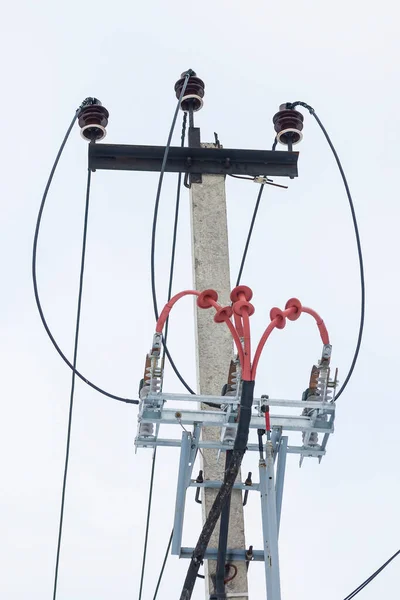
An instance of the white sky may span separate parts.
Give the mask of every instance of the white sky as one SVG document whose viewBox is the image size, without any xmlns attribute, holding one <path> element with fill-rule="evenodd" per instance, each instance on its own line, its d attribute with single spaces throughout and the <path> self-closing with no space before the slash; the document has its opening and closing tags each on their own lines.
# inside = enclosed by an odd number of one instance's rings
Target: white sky
<svg viewBox="0 0 400 600">
<path fill-rule="evenodd" d="M 181 2 L 71 2 L 62 7 L 52 1 L 9 3 L 1 24 L 2 68 L 2 138 L 1 333 L 2 393 L 0 531 L 0 597 L 9 600 L 51 598 L 71 375 L 49 343 L 34 305 L 30 271 L 32 237 L 40 199 L 55 153 L 76 108 L 88 94 L 99 97 L 110 112 L 107 142 L 164 145 L 175 105 L 173 86 L 182 71 L 192 67 L 206 82 L 205 108 L 197 117 L 204 141 L 212 141 L 215 130 L 226 147 L 269 148 L 273 138 L 272 117 L 281 102 L 303 100 L 314 106 L 337 146 L 353 192 L 365 256 L 368 308 L 364 342 L 353 380 L 338 403 L 336 430 L 322 464 L 310 460 L 299 470 L 296 457 L 289 457 L 283 509 L 280 547 L 283 600 L 341 600 L 399 548 L 399 479 L 397 434 L 400 415 L 396 383 L 398 324 L 398 152 L 398 33 L 394 2 L 281 3 L 224 1 L 189 4 Z M 330 331 L 334 359 L 343 380 L 352 356 L 359 320 L 359 279 L 355 244 L 347 201 L 333 158 L 314 120 L 306 114 L 298 177 L 287 191 L 270 188 L 265 193 L 242 281 L 254 289 L 254 340 L 266 325 L 269 309 L 295 295 L 321 313 Z M 149 449 L 134 454 L 137 409 L 99 395 L 77 381 L 58 600 L 137 599 L 151 458 Z M 121 395 L 135 397 L 154 328 L 149 279 L 150 232 L 157 174 L 97 172 L 93 180 L 78 368 L 100 385 Z M 85 186 L 87 146 L 75 129 L 63 157 L 45 210 L 38 260 L 40 290 L 49 323 L 66 354 L 72 355 Z M 272 338 L 260 365 L 256 392 L 299 399 L 322 345 L 306 317 Z M 159 455 L 144 600 L 151 599 L 172 523 L 178 452 L 164 449 Z M 257 191 L 251 182 L 227 181 L 232 277 L 236 274 Z M 171 319 L 170 347 L 183 375 L 195 386 L 191 305 L 186 301 Z M 157 274 L 160 303 L 166 294 L 176 176 L 168 176 L 162 196 L 157 254 Z M 183 194 L 174 291 L 191 286 L 188 197 Z M 394 563 L 358 596 L 364 600 L 398 598 L 399 564 Z M 171 557 L 159 598 L 178 598 L 187 563 Z M 247 543 L 261 547 L 258 495 L 254 494 L 246 509 Z M 200 509 L 189 496 L 184 545 L 193 545 L 200 528 Z M 263 565 L 253 563 L 249 570 L 251 599 L 265 597 Z M 181 393 L 181 386 L 168 370 L 164 390 Z M 243 469 L 257 472 L 256 457 L 248 455 Z M 199 581 L 193 599 L 205 597 Z"/>
</svg>

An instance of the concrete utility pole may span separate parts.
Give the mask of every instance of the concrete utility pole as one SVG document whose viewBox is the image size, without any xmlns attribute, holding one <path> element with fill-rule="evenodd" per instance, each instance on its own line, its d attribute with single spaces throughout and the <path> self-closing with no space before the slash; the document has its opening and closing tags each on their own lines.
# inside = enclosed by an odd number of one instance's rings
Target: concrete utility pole
<svg viewBox="0 0 400 600">
<path fill-rule="evenodd" d="M 219 302 L 223 305 L 228 305 L 231 287 L 230 280 L 225 184 L 225 175 L 202 175 L 202 183 L 192 183 L 190 196 L 191 206 L 192 240 L 192 251 L 194 278 L 194 290 L 215 289 L 219 296 Z M 220 395 L 222 386 L 227 382 L 228 372 L 233 353 L 233 343 L 229 329 L 213 322 L 213 312 L 196 308 L 196 320 L 198 392 L 202 395 Z M 241 490 L 233 490 L 231 502 L 228 548 L 245 549 L 244 520 Z M 217 463 L 218 450 L 205 450 L 203 464 L 204 480 L 223 480 L 225 460 L 223 453 Z M 238 570 L 235 578 L 226 584 L 226 591 L 235 595 L 238 600 L 248 600 L 247 572 L 245 561 L 234 563 Z M 206 600 L 214 591 L 216 561 L 205 561 Z M 204 488 L 202 500 L 203 517 L 204 521 L 218 492 L 216 489 Z M 205 427 L 202 431 L 202 440 L 219 441 L 220 429 L 213 427 Z M 219 525 L 217 525 L 208 548 L 218 548 Z M 202 144 L 203 147 L 214 147 L 214 144 Z M 209 406 L 201 405 L 209 410 Z"/>
</svg>

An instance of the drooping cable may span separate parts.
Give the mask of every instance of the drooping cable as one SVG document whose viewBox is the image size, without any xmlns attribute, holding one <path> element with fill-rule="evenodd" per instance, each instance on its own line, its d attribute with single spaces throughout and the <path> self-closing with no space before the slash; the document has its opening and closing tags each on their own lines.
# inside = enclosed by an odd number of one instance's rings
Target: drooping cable
<svg viewBox="0 0 400 600">
<path fill-rule="evenodd" d="M 153 600 L 156 600 L 161 582 L 164 572 L 169 553 L 170 548 L 172 543 L 173 534 L 173 530 L 172 529 L 170 536 L 168 545 L 166 549 L 162 566 L 154 593 Z"/>
<path fill-rule="evenodd" d="M 350 380 L 357 362 L 362 340 L 365 316 L 365 278 L 361 243 L 356 215 L 351 193 L 340 159 L 327 131 L 313 108 L 304 102 L 297 101 L 293 103 L 289 103 L 288 107 L 293 108 L 299 105 L 307 109 L 315 119 L 324 135 L 333 154 L 342 178 L 346 192 L 352 217 L 353 225 L 356 239 L 360 276 L 361 296 L 360 319 L 358 335 L 356 346 L 348 373 L 339 391 L 336 396 L 335 401 L 339 398 L 344 391 Z"/>
<path fill-rule="evenodd" d="M 259 191 L 255 205 L 250 225 L 245 246 L 242 257 L 238 274 L 236 282 L 236 286 L 239 286 L 243 271 L 252 234 L 259 207 L 261 199 L 264 189 L 264 184 L 262 184 Z"/>
<path fill-rule="evenodd" d="M 140 583 L 138 600 L 141 600 L 142 596 L 148 544 L 149 531 L 151 512 L 155 470 L 157 453 L 157 446 L 155 446 L 153 452 L 151 474 L 149 486 L 148 505 L 146 520 L 146 525 L 143 552 Z M 182 175 L 180 172 L 178 176 L 176 196 L 173 235 L 171 253 L 170 268 L 168 290 L 168 301 L 171 299 L 174 273 L 177 235 L 179 216 L 181 189 Z M 187 117 L 187 113 L 184 112 L 182 124 L 181 141 L 181 147 L 183 147 L 185 142 Z M 167 348 L 168 328 L 168 317 L 165 324 L 163 362 Z"/>
<path fill-rule="evenodd" d="M 146 563 L 147 552 L 149 531 L 151 511 L 153 493 L 154 483 L 154 478 L 156 462 L 157 452 L 157 446 L 155 446 L 153 450 L 152 463 L 150 482 L 149 487 L 148 504 L 146 520 L 145 536 L 143 552 L 142 558 L 142 562 L 140 582 L 138 600 L 141 600 L 142 596 Z"/>
<path fill-rule="evenodd" d="M 189 79 L 193 71 L 188 70 L 186 74 L 185 79 L 174 114 L 165 149 L 160 173 L 156 195 L 153 218 L 151 245 L 151 287 L 154 312 L 156 320 L 159 319 L 155 277 L 155 247 L 157 226 L 159 206 L 163 181 L 164 178 L 166 165 L 177 118 Z M 175 364 L 167 347 L 163 339 L 165 353 L 174 371 L 178 378 L 191 395 L 195 393 L 183 378 Z"/>
<path fill-rule="evenodd" d="M 242 384 L 242 389 L 240 407 L 240 413 L 236 437 L 229 465 L 225 472 L 223 482 L 221 486 L 205 521 L 191 559 L 181 594 L 180 600 L 190 600 L 196 581 L 198 572 L 203 559 L 212 534 L 222 511 L 223 507 L 230 497 L 231 493 L 245 453 L 248 439 L 254 391 L 254 381 L 248 381 L 244 380 Z"/>
<path fill-rule="evenodd" d="M 351 600 L 370 583 L 378 575 L 400 554 L 400 550 L 399 550 L 390 558 L 378 569 L 369 577 L 343 600 Z"/>
<path fill-rule="evenodd" d="M 66 357 L 57 343 L 47 323 L 41 303 L 38 289 L 37 274 L 37 251 L 39 235 L 42 217 L 47 198 L 55 172 L 67 141 L 78 117 L 81 109 L 89 99 L 87 99 L 76 112 L 68 128 L 57 154 L 48 179 L 46 184 L 38 214 L 36 224 L 33 244 L 32 261 L 32 275 L 35 300 L 42 323 L 47 334 L 58 353 L 70 369 L 74 370 L 74 366 Z M 106 396 L 122 402 L 133 404 L 138 404 L 138 400 L 124 398 L 106 391 L 101 388 L 90 381 L 83 375 L 75 369 L 75 374 L 88 385 L 100 393 Z"/>
<path fill-rule="evenodd" d="M 91 174 L 90 168 L 88 169 L 85 210 L 81 259 L 79 286 L 75 332 L 74 345 L 73 360 L 68 421 L 66 446 L 65 461 L 63 479 L 59 525 L 56 559 L 53 593 L 53 600 L 56 600 L 58 581 L 58 576 L 60 556 L 65 504 L 66 488 L 69 460 L 72 421 L 75 387 L 76 369 L 78 350 L 81 311 L 86 250 L 87 233 L 89 209 Z"/>
<path fill-rule="evenodd" d="M 242 257 L 238 274 L 236 282 L 236 286 L 239 286 L 243 271 L 251 238 L 261 199 L 264 188 L 264 184 L 262 184 L 259 191 L 255 205 L 250 225 L 247 237 L 245 246 Z M 276 151 L 277 139 L 276 137 L 272 146 L 272 151 Z"/>
</svg>

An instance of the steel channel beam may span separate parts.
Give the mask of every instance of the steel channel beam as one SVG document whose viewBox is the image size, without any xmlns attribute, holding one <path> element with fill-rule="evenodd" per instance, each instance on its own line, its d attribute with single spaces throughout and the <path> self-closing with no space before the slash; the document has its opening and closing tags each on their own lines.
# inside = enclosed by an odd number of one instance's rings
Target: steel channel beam
<svg viewBox="0 0 400 600">
<path fill-rule="evenodd" d="M 196 480 L 191 480 L 189 487 L 211 488 L 215 488 L 219 489 L 223 482 L 221 481 L 213 481 L 209 480 L 202 483 L 197 483 Z M 251 490 L 258 491 L 259 489 L 259 484 L 254 483 L 251 485 L 245 485 L 245 483 L 235 483 L 233 487 L 235 489 L 239 489 L 247 491 L 253 491 Z"/>
<path fill-rule="evenodd" d="M 278 537 L 279 535 L 280 524 L 282 505 L 283 491 L 285 474 L 288 443 L 288 437 L 284 435 L 281 439 L 278 452 L 276 479 L 275 491 L 276 495 L 276 503 L 277 525 Z"/>
<path fill-rule="evenodd" d="M 183 432 L 182 434 L 180 458 L 175 508 L 172 544 L 171 549 L 171 553 L 175 555 L 179 555 L 181 546 L 184 516 L 187 484 L 192 437 L 189 432 Z"/>
<path fill-rule="evenodd" d="M 153 401 L 159 403 L 168 401 L 181 402 L 187 402 L 221 404 L 229 404 L 236 405 L 241 402 L 234 397 L 224 396 L 177 394 L 170 394 L 162 392 L 158 394 L 149 394 L 147 401 Z M 265 405 L 272 406 L 278 406 L 284 408 L 299 408 L 301 411 L 305 408 L 320 409 L 327 413 L 334 413 L 336 407 L 334 403 L 319 401 L 308 401 L 284 399 L 266 399 L 254 398 L 254 405 L 258 404 L 262 401 Z"/>
<path fill-rule="evenodd" d="M 226 558 L 228 562 L 233 561 L 245 561 L 249 559 L 246 556 L 246 550 L 238 549 L 228 549 L 227 553 Z M 180 558 L 186 558 L 191 559 L 193 555 L 194 548 L 190 547 L 181 547 Z M 213 548 L 206 549 L 205 559 L 213 560 L 217 560 L 217 554 L 218 550 Z M 264 561 L 264 550 L 253 550 L 253 556 L 252 560 L 260 562 Z"/>
<path fill-rule="evenodd" d="M 156 440 L 148 438 L 136 438 L 136 446 L 143 448 L 151 448 L 155 446 L 172 447 L 181 447 L 181 440 L 160 438 Z M 301 446 L 288 446 L 287 453 L 300 455 L 306 452 L 308 457 L 318 457 L 326 455 L 326 451 L 319 449 L 306 449 Z M 203 449 L 219 449 L 223 451 L 232 449 L 232 446 L 218 442 L 213 442 L 199 441 L 198 448 Z M 246 447 L 248 451 L 259 451 L 258 444 L 250 444 Z"/>
<path fill-rule="evenodd" d="M 227 424 L 226 416 L 223 412 L 200 410 L 181 410 L 164 408 L 160 410 L 155 410 L 147 407 L 143 412 L 140 420 L 145 423 L 186 425 L 192 425 L 196 423 L 203 426 L 209 426 L 222 427 Z M 310 417 L 302 416 L 271 415 L 271 423 L 272 427 L 282 427 L 282 429 L 288 431 L 311 432 L 327 433 L 332 431 L 331 427 L 329 422 L 316 419 L 314 425 L 311 421 Z M 253 416 L 251 419 L 250 428 L 257 429 L 264 427 L 266 422 L 264 417 Z M 229 420 L 229 426 L 233 427 L 237 427 L 237 423 L 234 422 L 234 415 Z"/>
<path fill-rule="evenodd" d="M 266 450 L 266 460 L 263 459 L 259 461 L 260 491 L 262 519 L 263 539 L 265 562 L 264 560 L 267 592 L 267 600 L 281 600 L 278 542 L 277 518 L 274 473 L 274 468 L 272 444 L 267 441 Z"/>
<path fill-rule="evenodd" d="M 165 172 L 207 174 L 234 174 L 254 176 L 264 175 L 290 177 L 297 177 L 298 152 L 217 148 L 206 148 L 170 147 L 165 167 Z M 112 144 L 89 144 L 89 168 L 94 171 L 98 169 L 117 170 L 147 171 L 160 172 L 166 147 L 160 146 L 120 145 Z"/>
</svg>

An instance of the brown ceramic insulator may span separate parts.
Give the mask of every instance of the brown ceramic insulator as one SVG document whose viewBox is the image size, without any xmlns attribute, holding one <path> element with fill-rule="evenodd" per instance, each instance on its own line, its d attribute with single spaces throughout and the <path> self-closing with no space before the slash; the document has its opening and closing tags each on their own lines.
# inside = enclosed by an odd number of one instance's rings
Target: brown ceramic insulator
<svg viewBox="0 0 400 600">
<path fill-rule="evenodd" d="M 82 109 L 81 113 L 80 113 L 78 122 L 82 130 L 82 136 L 89 141 L 98 141 L 105 137 L 105 129 L 108 123 L 109 113 L 105 107 L 96 104 L 94 105 L 90 105 Z"/>
<path fill-rule="evenodd" d="M 190 103 L 192 103 L 193 110 L 195 111 L 199 110 L 202 106 L 201 100 L 204 96 L 205 90 L 205 85 L 203 81 L 194 74 L 193 76 L 190 76 L 184 95 L 184 99 L 181 103 L 181 110 L 188 111 L 190 107 Z M 182 77 L 176 82 L 175 87 L 176 97 L 179 99 L 185 80 L 185 74 L 182 74 Z M 185 99 L 186 96 L 192 96 L 191 98 Z"/>
<path fill-rule="evenodd" d="M 274 127 L 277 134 L 287 129 L 294 130 L 283 134 L 279 139 L 280 142 L 287 145 L 291 141 L 294 145 L 301 140 L 301 132 L 303 128 L 303 123 L 304 117 L 300 112 L 294 109 L 281 108 L 279 112 L 274 115 L 273 120 Z"/>
</svg>

